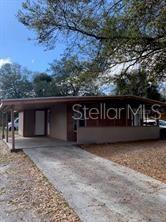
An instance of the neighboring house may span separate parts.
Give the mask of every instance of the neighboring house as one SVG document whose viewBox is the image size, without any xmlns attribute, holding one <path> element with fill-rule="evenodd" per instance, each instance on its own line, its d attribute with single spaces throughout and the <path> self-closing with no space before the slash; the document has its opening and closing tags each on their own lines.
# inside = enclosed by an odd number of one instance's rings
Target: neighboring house
<svg viewBox="0 0 166 222">
<path fill-rule="evenodd" d="M 87 143 L 103 143 L 112 142 L 133 141 L 151 139 L 158 139 L 160 136 L 160 131 L 158 126 L 146 126 L 144 123 L 145 119 L 153 115 L 157 116 L 158 114 L 157 107 L 166 107 L 166 104 L 161 102 L 133 96 L 88 96 L 86 97 L 58 97 L 40 98 L 18 99 L 1 100 L 1 111 L 6 112 L 11 112 L 13 118 L 15 112 L 19 112 L 19 135 L 25 137 L 46 136 L 64 140 L 77 142 L 78 144 Z M 144 107 L 149 116 L 141 111 Z M 138 108 L 141 108 L 138 113 Z"/>
</svg>

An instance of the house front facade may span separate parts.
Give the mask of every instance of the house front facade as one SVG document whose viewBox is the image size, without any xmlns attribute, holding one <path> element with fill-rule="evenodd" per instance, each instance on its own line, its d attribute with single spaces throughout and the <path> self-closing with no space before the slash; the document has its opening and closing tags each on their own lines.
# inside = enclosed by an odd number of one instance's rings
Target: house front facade
<svg viewBox="0 0 166 222">
<path fill-rule="evenodd" d="M 155 139 L 159 139 L 160 135 L 160 130 L 157 124 L 157 119 L 155 125 L 147 125 L 146 120 L 152 117 L 159 118 L 161 108 L 165 107 L 165 103 L 160 102 L 139 97 L 129 96 L 90 96 L 86 97 L 61 97 L 39 98 L 20 99 L 2 100 L 1 103 L 1 111 L 8 114 L 13 112 L 14 114 L 18 113 L 19 117 L 19 135 L 23 137 L 35 137 L 44 136 L 51 137 L 67 141 L 72 141 L 79 144 L 88 143 L 109 143 L 129 141 L 133 141 Z"/>
</svg>

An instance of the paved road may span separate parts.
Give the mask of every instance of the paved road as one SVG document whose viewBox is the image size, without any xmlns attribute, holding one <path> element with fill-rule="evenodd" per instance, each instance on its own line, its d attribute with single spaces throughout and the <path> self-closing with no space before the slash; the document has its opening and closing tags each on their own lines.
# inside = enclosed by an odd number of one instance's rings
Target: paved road
<svg viewBox="0 0 166 222">
<path fill-rule="evenodd" d="M 55 147 L 28 149 L 24 150 L 43 172 L 53 185 L 62 192 L 65 198 L 80 217 L 82 221 L 91 222 L 119 222 L 121 221 L 126 222 L 128 221 L 133 222 L 137 221 L 166 222 L 166 184 L 161 183 L 158 181 L 125 167 L 121 166 L 110 161 L 96 156 L 71 145 L 67 146 L 53 143 Z"/>
</svg>

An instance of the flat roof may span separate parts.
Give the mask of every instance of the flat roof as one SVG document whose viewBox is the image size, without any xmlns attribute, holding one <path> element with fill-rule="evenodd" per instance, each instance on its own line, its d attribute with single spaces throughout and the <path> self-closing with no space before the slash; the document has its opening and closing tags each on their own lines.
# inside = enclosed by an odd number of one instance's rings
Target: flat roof
<svg viewBox="0 0 166 222">
<path fill-rule="evenodd" d="M 117 101 L 132 102 L 138 102 L 146 104 L 158 104 L 164 107 L 166 107 L 166 103 L 159 101 L 154 100 L 136 96 L 65 96 L 61 97 L 44 97 L 32 98 L 12 99 L 2 99 L 0 102 L 0 110 L 5 111 L 12 109 L 12 108 L 18 111 L 31 108 L 33 109 L 42 108 L 46 108 L 52 106 L 56 104 L 66 104 L 80 102 L 106 101 L 107 100 Z"/>
</svg>

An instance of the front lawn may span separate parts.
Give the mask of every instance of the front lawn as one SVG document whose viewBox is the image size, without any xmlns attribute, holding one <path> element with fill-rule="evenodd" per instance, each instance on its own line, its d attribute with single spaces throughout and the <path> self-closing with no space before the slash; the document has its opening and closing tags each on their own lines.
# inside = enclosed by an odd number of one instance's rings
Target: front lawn
<svg viewBox="0 0 166 222">
<path fill-rule="evenodd" d="M 117 163 L 128 167 L 147 175 L 166 183 L 166 141 L 162 140 L 164 141 L 153 141 L 143 142 L 121 143 L 116 144 L 90 145 L 86 145 L 82 146 L 82 148 L 92 153 L 102 157 L 113 161 Z"/>
<path fill-rule="evenodd" d="M 37 222 L 41 221 L 72 222 L 76 222 L 80 221 L 80 220 L 73 210 L 72 210 L 62 196 L 48 181 L 42 173 L 30 159 L 22 152 L 15 153 L 11 153 L 6 146 L 1 140 L 0 142 L 0 221 L 28 221 Z"/>
</svg>

